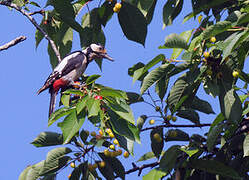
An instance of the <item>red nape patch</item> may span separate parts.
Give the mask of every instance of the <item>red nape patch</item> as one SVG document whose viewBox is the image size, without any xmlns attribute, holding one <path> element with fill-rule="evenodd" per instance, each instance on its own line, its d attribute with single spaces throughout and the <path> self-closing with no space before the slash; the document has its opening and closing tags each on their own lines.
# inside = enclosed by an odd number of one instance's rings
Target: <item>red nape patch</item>
<svg viewBox="0 0 249 180">
<path fill-rule="evenodd" d="M 60 79 L 56 80 L 53 84 L 53 87 L 54 91 L 59 91 L 59 89 L 67 85 L 68 83 L 68 82 L 62 79 Z"/>
</svg>

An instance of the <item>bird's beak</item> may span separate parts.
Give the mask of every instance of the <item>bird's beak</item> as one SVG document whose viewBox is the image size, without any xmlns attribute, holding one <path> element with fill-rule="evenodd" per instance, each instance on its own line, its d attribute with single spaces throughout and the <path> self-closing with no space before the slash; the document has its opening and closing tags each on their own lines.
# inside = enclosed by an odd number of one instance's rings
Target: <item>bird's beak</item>
<svg viewBox="0 0 249 180">
<path fill-rule="evenodd" d="M 107 53 L 104 53 L 100 55 L 102 56 L 102 57 L 107 59 L 111 61 L 114 61 L 114 59 L 110 57 Z"/>
</svg>

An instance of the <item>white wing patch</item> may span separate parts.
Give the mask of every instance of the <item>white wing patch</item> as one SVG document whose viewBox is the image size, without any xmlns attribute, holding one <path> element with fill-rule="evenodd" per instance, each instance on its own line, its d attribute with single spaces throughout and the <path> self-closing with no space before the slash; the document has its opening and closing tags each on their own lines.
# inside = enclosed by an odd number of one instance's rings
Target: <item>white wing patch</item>
<svg viewBox="0 0 249 180">
<path fill-rule="evenodd" d="M 74 53 L 69 55 L 64 58 L 58 65 L 58 66 L 55 67 L 54 71 L 56 71 L 60 72 L 60 75 L 62 71 L 68 63 L 68 60 L 70 60 L 74 58 L 80 54 L 82 53 L 80 52 L 76 52 Z"/>
</svg>

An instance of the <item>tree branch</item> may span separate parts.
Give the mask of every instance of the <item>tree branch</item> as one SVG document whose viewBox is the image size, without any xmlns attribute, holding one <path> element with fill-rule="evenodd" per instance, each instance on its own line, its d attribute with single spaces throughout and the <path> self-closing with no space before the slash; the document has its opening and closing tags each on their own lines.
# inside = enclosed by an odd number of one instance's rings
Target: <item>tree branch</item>
<svg viewBox="0 0 249 180">
<path fill-rule="evenodd" d="M 0 47 L 0 51 L 5 50 L 6 50 L 11 47 L 14 46 L 23 41 L 27 39 L 26 38 L 25 36 L 22 36 L 18 37 L 15 39 L 1 46 Z"/>
<path fill-rule="evenodd" d="M 125 172 L 125 174 L 129 174 L 133 172 L 138 171 L 138 176 L 140 176 L 142 172 L 143 169 L 150 167 L 152 168 L 160 164 L 158 163 L 160 162 L 152 162 L 154 163 L 145 164 L 139 167 L 140 166 L 138 166 L 134 163 L 132 163 L 133 167 L 133 168 Z"/>
<path fill-rule="evenodd" d="M 25 11 L 20 7 L 15 4 L 10 2 L 11 1 L 0 1 L 0 5 L 7 6 L 13 8 L 21 13 L 28 18 L 33 25 L 40 31 L 49 42 L 58 59 L 59 63 L 61 60 L 61 58 L 58 50 L 54 42 L 48 35 L 38 24 L 34 18 L 28 13 Z"/>
<path fill-rule="evenodd" d="M 140 130 L 140 131 L 144 131 L 152 129 L 155 129 L 163 127 L 167 128 L 170 127 L 178 127 L 185 128 L 192 127 L 190 128 L 200 127 L 211 126 L 211 124 L 206 124 L 192 125 L 179 125 L 167 124 L 163 124 L 165 125 L 160 125 L 152 127 L 145 128 Z"/>
</svg>

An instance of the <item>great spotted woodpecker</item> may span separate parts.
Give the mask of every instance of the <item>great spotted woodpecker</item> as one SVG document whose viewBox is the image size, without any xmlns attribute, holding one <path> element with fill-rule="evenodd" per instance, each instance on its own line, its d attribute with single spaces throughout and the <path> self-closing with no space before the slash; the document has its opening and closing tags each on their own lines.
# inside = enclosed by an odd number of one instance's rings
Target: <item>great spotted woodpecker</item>
<svg viewBox="0 0 249 180">
<path fill-rule="evenodd" d="M 112 61 L 114 60 L 111 57 L 107 55 L 106 50 L 102 45 L 92 44 L 84 50 L 82 51 L 77 51 L 73 52 L 62 59 L 62 60 L 54 69 L 54 70 L 49 76 L 42 87 L 38 90 L 37 94 L 39 94 L 45 90 L 49 88 L 49 93 L 51 94 L 49 110 L 49 117 L 54 110 L 56 98 L 56 94 L 57 95 L 59 90 L 63 88 L 64 89 L 72 85 L 75 85 L 75 81 L 82 75 L 91 61 L 96 58 L 105 58 Z"/>
</svg>

